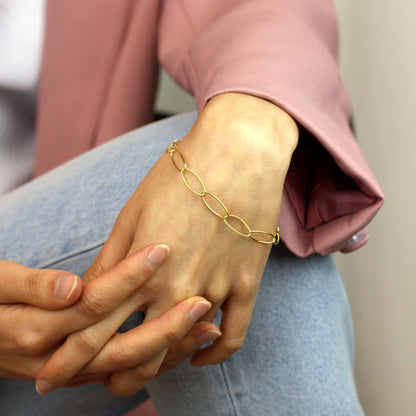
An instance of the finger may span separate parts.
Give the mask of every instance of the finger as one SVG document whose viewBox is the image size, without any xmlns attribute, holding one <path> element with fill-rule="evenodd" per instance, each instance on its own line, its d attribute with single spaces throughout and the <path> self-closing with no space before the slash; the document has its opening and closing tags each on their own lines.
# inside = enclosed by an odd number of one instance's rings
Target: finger
<svg viewBox="0 0 416 416">
<path fill-rule="evenodd" d="M 107 350 L 108 353 L 105 357 L 104 352 L 110 345 L 108 344 L 93 361 L 92 361 L 79 373 L 74 378 L 66 387 L 72 387 L 93 382 L 98 378 L 101 380 L 106 378 L 109 372 L 113 371 L 117 368 L 121 369 L 126 368 L 133 367 L 133 355 L 142 350 L 141 345 L 137 345 L 137 341 L 141 342 L 135 332 L 130 332 L 122 334 L 115 334 L 113 338 L 110 342 L 114 343 L 114 351 Z M 169 348 L 159 369 L 157 376 L 170 369 L 178 365 L 188 358 L 207 343 L 213 341 L 222 335 L 218 327 L 210 322 L 200 321 L 195 324 L 181 340 L 172 344 Z M 127 336 L 131 337 L 132 345 L 128 348 L 132 352 L 123 349 L 128 345 Z M 205 319 L 210 313 L 212 308 L 199 319 Z M 114 364 L 124 361 L 124 365 L 119 364 L 116 368 Z M 141 325 L 146 325 L 153 321 L 148 321 Z M 102 370 L 101 374 L 95 373 Z M 163 344 L 160 348 L 164 348 Z"/>
<path fill-rule="evenodd" d="M 37 389 L 39 393 L 45 394 L 60 386 L 65 385 L 102 349 L 104 345 L 114 334 L 121 325 L 135 310 L 135 299 L 131 299 L 123 303 L 118 309 L 102 320 L 91 326 L 70 334 L 62 345 L 57 350 L 39 372 L 38 377 Z"/>
<path fill-rule="evenodd" d="M 137 335 L 132 333 L 127 335 L 131 338 L 132 343 L 132 347 L 128 347 L 132 352 L 126 352 L 126 337 L 127 333 L 114 335 L 118 338 L 116 343 L 115 338 L 110 342 L 114 342 L 113 352 L 108 352 L 108 357 L 104 357 L 102 350 L 98 357 L 101 357 L 101 361 L 99 360 L 90 363 L 65 386 L 72 387 L 93 382 L 92 380 L 104 379 L 117 368 L 121 370 L 134 367 L 133 363 L 135 359 L 133 355 L 137 353 L 140 349 L 140 345 L 135 345 L 138 340 Z M 185 360 L 206 343 L 216 339 L 222 335 L 217 326 L 208 322 L 197 322 L 184 337 L 180 342 L 174 344 L 169 348 L 159 369 L 156 376 L 158 376 L 169 369 L 175 367 Z M 101 375 L 96 372 L 101 370 Z M 108 359 L 108 363 L 104 362 Z M 148 367 L 147 371 L 151 371 Z"/>
<path fill-rule="evenodd" d="M 162 339 L 162 344 L 158 345 L 162 352 L 152 358 L 145 361 L 133 368 L 126 370 L 113 373 L 106 381 L 104 385 L 107 390 L 112 393 L 124 396 L 130 396 L 134 394 L 158 374 L 159 370 L 169 346 L 179 341 L 186 333 L 209 309 L 211 305 L 208 301 L 204 300 L 193 304 L 189 310 L 186 318 L 176 322 L 178 331 L 172 331 L 172 327 L 169 323 L 168 318 L 169 311 L 160 317 L 147 322 L 149 325 L 152 321 L 156 326 L 155 331 L 159 332 L 157 327 L 168 324 L 166 334 Z M 187 326 L 183 326 L 183 321 L 188 322 Z M 141 350 L 144 352 L 145 348 Z M 153 353 L 153 351 L 148 352 Z"/>
<path fill-rule="evenodd" d="M 75 377 L 70 381 L 71 385 L 77 385 L 109 373 L 119 374 L 107 380 L 107 387 L 112 393 L 127 395 L 138 390 L 143 385 L 157 374 L 168 347 L 183 337 L 201 316 L 209 309 L 210 305 L 204 298 L 195 297 L 182 302 L 168 311 L 160 317 L 146 322 L 132 330 L 122 334 L 115 334 L 94 359 Z"/>
<path fill-rule="evenodd" d="M 128 297 L 139 289 L 143 283 L 149 279 L 166 258 L 169 253 L 169 247 L 162 244 L 158 245 L 154 244 L 143 248 L 129 256 L 99 278 L 92 281 L 84 287 L 82 295 L 77 303 L 72 307 L 55 316 L 55 321 L 54 330 L 57 335 L 62 336 L 87 327 L 103 319 L 114 310 Z M 141 305 L 137 304 L 136 308 Z"/>
<path fill-rule="evenodd" d="M 103 385 L 105 381 L 108 377 L 108 375 L 99 375 L 94 377 L 84 378 L 74 382 L 69 383 L 63 387 L 69 388 L 78 387 L 82 385 L 98 383 L 103 383 Z"/>
<path fill-rule="evenodd" d="M 3 352 L 0 359 L 0 377 L 8 379 L 29 380 L 33 381 L 44 363 L 48 357 L 38 356 L 34 357 L 23 354 L 18 353 L 13 351 L 14 352 L 5 353 Z"/>
<path fill-rule="evenodd" d="M 177 366 L 187 359 L 206 344 L 219 338 L 222 334 L 218 327 L 210 322 L 200 321 L 191 329 L 181 341 L 175 344 L 170 347 L 158 372 L 158 376 L 168 370 Z"/>
<path fill-rule="evenodd" d="M 154 378 L 157 374 L 166 352 L 165 350 L 146 362 L 141 364 L 133 369 L 120 372 L 116 372 L 106 379 L 104 386 L 108 392 L 122 396 L 131 396 L 146 385 L 150 380 Z"/>
<path fill-rule="evenodd" d="M 222 306 L 221 332 L 224 334 L 209 347 L 201 350 L 194 355 L 191 360 L 192 365 L 197 366 L 222 363 L 232 356 L 237 351 L 242 347 L 250 321 L 255 300 L 255 297 L 248 298 L 244 296 L 240 297 L 236 295 L 230 297 Z"/>
<path fill-rule="evenodd" d="M 99 279 L 94 280 L 84 288 L 85 293 L 74 308 L 72 319 L 79 313 L 79 321 L 85 319 L 90 320 L 101 316 L 102 319 L 96 320 L 88 326 L 69 335 L 63 345 L 55 352 L 50 360 L 45 365 L 38 376 L 38 391 L 45 394 L 58 386 L 66 384 L 75 374 L 99 352 L 102 347 L 132 312 L 136 310 L 140 299 L 136 296 L 127 296 L 140 287 L 164 259 L 168 252 L 167 246 L 159 245 L 152 248 L 146 248 L 130 256 Z M 94 296 L 86 298 L 90 287 Z M 114 287 L 114 283 L 118 281 L 118 287 Z"/>
<path fill-rule="evenodd" d="M 216 325 L 212 323 L 221 305 L 219 304 L 215 304 L 211 308 L 189 332 L 182 340 L 172 345 L 169 349 L 162 364 L 161 368 L 158 374 L 159 375 L 169 369 L 175 367 L 194 354 L 206 343 L 214 340 L 222 336 L 222 333 Z"/>
<path fill-rule="evenodd" d="M 33 305 L 44 309 L 55 310 L 67 307 L 73 304 L 78 298 L 82 290 L 82 284 L 81 279 L 77 276 L 67 272 L 58 270 L 38 269 L 32 269 L 11 261 L 0 261 L 0 282 L 1 286 L 0 303 L 21 303 Z"/>
<path fill-rule="evenodd" d="M 53 319 L 42 319 L 46 314 L 49 318 L 55 313 L 61 313 L 58 311 L 47 311 L 33 306 L 22 304 L 6 304 L 0 306 L 0 349 L 3 353 L 0 356 L 4 361 L 7 352 L 14 354 L 20 354 L 21 356 L 36 357 L 46 352 L 55 345 L 57 341 L 54 337 L 52 341 L 48 336 L 45 336 L 43 329 L 44 325 L 54 325 Z"/>
<path fill-rule="evenodd" d="M 207 313 L 207 314 L 202 317 L 200 321 L 213 322 L 216 316 L 222 305 L 222 303 L 214 303 L 212 307 Z"/>
<path fill-rule="evenodd" d="M 211 304 L 203 298 L 199 297 L 193 297 L 182 302 L 170 309 L 159 317 L 145 322 L 137 327 L 125 333 L 118 333 L 107 343 L 96 357 L 82 370 L 81 374 L 94 374 L 98 373 L 120 371 L 129 369 L 149 360 L 155 355 L 165 350 L 175 343 L 182 339 L 185 335 L 200 318 L 204 314 L 209 310 Z"/>
<path fill-rule="evenodd" d="M 161 261 L 167 253 L 167 248 L 153 245 L 139 251 L 112 269 L 100 278 L 92 282 L 83 288 L 83 292 L 78 302 L 73 306 L 60 311 L 50 311 L 21 304 L 9 306 L 3 314 L 7 313 L 7 319 L 0 319 L 0 331 L 8 336 L 0 338 L 0 344 L 6 344 L 15 350 L 24 352 L 33 356 L 47 351 L 58 343 L 62 342 L 68 335 L 90 326 L 103 319 L 118 307 L 128 295 L 134 293 L 147 278 L 153 273 L 157 260 Z M 148 261 L 154 265 L 149 266 Z M 147 260 L 150 254 L 151 260 Z"/>
<path fill-rule="evenodd" d="M 85 284 L 100 276 L 118 263 L 127 256 L 134 238 L 135 226 L 137 220 L 136 216 L 130 214 L 129 206 L 131 204 L 127 203 L 120 212 L 117 218 L 110 234 L 93 263 L 90 266 L 83 277 L 83 282 Z"/>
</svg>

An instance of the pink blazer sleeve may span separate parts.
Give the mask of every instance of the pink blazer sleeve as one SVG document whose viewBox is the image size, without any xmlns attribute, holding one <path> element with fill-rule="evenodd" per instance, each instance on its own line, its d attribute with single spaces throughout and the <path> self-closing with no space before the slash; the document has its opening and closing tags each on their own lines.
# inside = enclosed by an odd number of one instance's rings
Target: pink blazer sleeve
<svg viewBox="0 0 416 416">
<path fill-rule="evenodd" d="M 196 97 L 199 111 L 212 96 L 229 91 L 244 92 L 270 100 L 289 112 L 302 127 L 300 141 L 287 176 L 280 218 L 281 236 L 288 247 L 300 257 L 315 253 L 326 254 L 338 250 L 351 251 L 363 245 L 369 239 L 365 228 L 381 206 L 384 198 L 375 178 L 349 127 L 350 111 L 346 92 L 339 74 L 338 61 L 338 40 L 336 16 L 330 0 L 211 0 L 207 2 L 197 2 L 193 0 L 170 0 L 164 2 L 159 35 L 159 60 L 177 82 Z"/>
</svg>

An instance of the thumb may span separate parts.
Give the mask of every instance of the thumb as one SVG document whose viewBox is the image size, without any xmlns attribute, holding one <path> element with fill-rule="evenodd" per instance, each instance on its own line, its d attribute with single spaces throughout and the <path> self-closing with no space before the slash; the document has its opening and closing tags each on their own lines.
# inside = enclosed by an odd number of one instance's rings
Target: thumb
<svg viewBox="0 0 416 416">
<path fill-rule="evenodd" d="M 58 270 L 40 269 L 32 269 L 11 261 L 0 261 L 0 303 L 10 304 L 11 303 L 21 303 L 33 305 L 44 309 L 51 310 L 62 309 L 71 305 L 76 302 L 80 295 L 82 290 L 82 283 L 79 277 L 70 273 Z"/>
</svg>

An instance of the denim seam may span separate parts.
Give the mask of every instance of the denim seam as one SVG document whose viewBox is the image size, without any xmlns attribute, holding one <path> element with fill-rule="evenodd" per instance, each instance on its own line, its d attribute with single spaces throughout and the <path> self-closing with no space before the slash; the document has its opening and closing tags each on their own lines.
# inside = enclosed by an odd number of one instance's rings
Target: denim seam
<svg viewBox="0 0 416 416">
<path fill-rule="evenodd" d="M 105 241 L 105 240 L 102 241 L 98 243 L 94 243 L 92 246 L 84 248 L 85 249 L 75 251 L 64 256 L 55 258 L 54 260 L 42 265 L 42 263 L 38 268 L 44 269 L 46 268 L 50 268 L 54 265 L 61 262 L 75 257 L 81 254 L 87 253 L 96 249 L 103 246 Z"/>
<path fill-rule="evenodd" d="M 224 365 L 223 363 L 219 364 L 220 372 L 220 373 L 224 381 L 225 386 L 234 412 L 234 415 L 237 416 L 239 415 L 239 412 L 237 411 L 237 407 L 235 402 L 233 396 L 231 389 L 231 385 L 228 380 L 226 374 L 225 370 Z"/>
</svg>

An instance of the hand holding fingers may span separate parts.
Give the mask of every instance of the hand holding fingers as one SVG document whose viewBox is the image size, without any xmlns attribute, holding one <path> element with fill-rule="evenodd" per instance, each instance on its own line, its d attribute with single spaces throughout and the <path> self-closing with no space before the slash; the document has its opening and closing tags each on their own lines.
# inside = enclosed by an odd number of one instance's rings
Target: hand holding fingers
<svg viewBox="0 0 416 416">
<path fill-rule="evenodd" d="M 210 322 L 204 321 L 200 321 L 194 325 L 194 326 L 183 339 L 173 345 L 169 348 L 161 365 L 158 374 L 159 376 L 166 371 L 177 366 L 201 349 L 206 343 L 211 342 L 222 336 L 222 334 L 218 327 Z"/>
<path fill-rule="evenodd" d="M 53 325 L 53 320 L 45 319 L 46 315 L 50 316 L 63 312 L 56 310 L 70 307 L 80 296 L 82 289 L 82 283 L 79 277 L 63 271 L 53 270 L 32 269 L 11 261 L 2 260 L 0 264 L 0 284 L 1 288 L 0 299 L 0 377 L 19 379 L 34 379 L 47 358 L 46 352 L 53 342 L 41 329 L 48 325 Z"/>
<path fill-rule="evenodd" d="M 56 386 L 64 385 L 83 367 L 96 355 L 121 325 L 141 304 L 140 296 L 136 293 L 142 285 L 165 259 L 168 254 L 168 247 L 163 245 L 153 245 L 144 248 L 129 256 L 98 279 L 92 281 L 86 286 L 80 299 L 74 307 L 66 311 L 64 318 L 75 320 L 76 330 L 67 337 L 63 345 L 54 353 L 52 357 L 45 365 L 38 376 L 38 380 L 44 380 L 37 385 L 40 392 L 49 392 Z M 65 328 L 65 332 L 68 333 L 68 324 Z"/>
<path fill-rule="evenodd" d="M 51 310 L 55 310 L 65 308 L 73 304 L 78 298 L 81 293 L 82 287 L 81 279 L 77 276 L 64 271 L 43 269 L 32 269 L 11 261 L 0 260 L 0 282 L 1 286 L 0 299 L 0 303 L 5 304 L 19 303 L 37 306 L 44 309 Z"/>
<path fill-rule="evenodd" d="M 128 333 L 123 334 L 115 334 L 116 339 L 109 341 L 114 343 L 113 352 L 108 351 L 105 357 L 102 350 L 94 360 L 89 363 L 81 372 L 74 377 L 66 387 L 73 387 L 85 384 L 100 382 L 104 383 L 108 378 L 117 368 L 124 369 L 128 369 L 132 363 L 137 363 L 137 356 L 140 352 L 139 346 L 135 344 L 141 343 L 140 339 L 136 336 L 132 337 L 131 341 L 126 340 L 127 334 L 130 338 L 133 334 Z M 221 333 L 216 325 L 204 321 L 200 321 L 195 324 L 183 339 L 169 347 L 161 365 L 160 364 L 160 357 L 163 357 L 163 351 L 159 354 L 157 363 L 152 362 L 141 365 L 136 365 L 135 371 L 141 372 L 139 379 L 145 378 L 143 372 L 149 376 L 150 371 L 154 374 L 158 366 L 159 368 L 156 377 L 168 370 L 180 364 L 205 344 L 216 339 L 221 336 Z M 123 347 L 129 344 L 130 342 L 132 347 L 127 350 Z M 154 369 L 147 369 L 149 364 L 154 365 Z M 123 395 L 126 395 L 126 390 Z"/>
<path fill-rule="evenodd" d="M 180 341 L 197 321 L 209 310 L 210 306 L 209 302 L 200 300 L 197 302 L 188 300 L 171 309 L 157 318 L 147 321 L 142 325 L 147 325 L 148 329 L 146 333 L 149 339 L 159 339 L 159 346 L 154 345 L 147 352 L 152 355 L 152 358 L 145 361 L 138 362 L 135 367 L 124 364 L 125 369 L 114 373 L 106 380 L 104 384 L 107 390 L 113 393 L 126 396 L 132 395 L 145 385 L 150 380 L 158 375 L 161 363 L 163 362 L 167 349 L 172 345 Z M 183 308 L 182 316 L 186 310 L 186 317 L 181 317 L 177 313 L 176 308 Z M 146 349 L 144 347 L 139 350 L 145 353 Z M 155 355 L 155 351 L 160 352 Z"/>
<path fill-rule="evenodd" d="M 126 395 L 133 391 L 137 390 L 155 375 L 159 375 L 171 368 L 175 367 L 185 360 L 206 343 L 214 340 L 221 336 L 219 328 L 210 322 L 202 321 L 197 322 L 182 339 L 172 344 L 173 336 L 168 336 L 167 341 L 171 344 L 166 352 L 167 343 L 163 343 L 163 337 L 156 348 L 156 343 L 150 354 L 159 353 L 145 362 L 143 345 L 144 341 L 138 332 L 144 331 L 146 325 L 148 329 L 159 321 L 159 317 L 145 322 L 142 326 L 123 334 L 116 334 L 96 357 L 71 380 L 67 387 L 71 387 L 94 382 L 107 382 L 107 387 L 111 392 Z M 148 335 L 159 338 L 164 336 L 164 330 L 154 328 L 152 332 L 147 331 Z M 176 306 L 165 314 L 174 314 Z M 183 334 L 178 334 L 175 338 L 179 338 Z M 202 309 L 200 313 L 205 313 Z"/>
<path fill-rule="evenodd" d="M 166 246 L 151 245 L 130 256 L 105 275 L 85 287 L 80 298 L 76 304 L 63 310 L 53 311 L 42 309 L 22 303 L 27 302 L 54 309 L 59 305 L 60 300 L 48 303 L 57 290 L 62 292 L 59 282 L 63 272 L 51 270 L 33 270 L 13 262 L 1 261 L 2 301 L 19 303 L 0 305 L 0 375 L 15 378 L 33 379 L 52 354 L 57 345 L 71 332 L 78 331 L 77 339 L 75 334 L 70 340 L 76 339 L 73 355 L 76 359 L 67 359 L 74 364 L 85 361 L 86 353 L 81 348 L 92 348 L 88 340 L 99 349 L 99 345 L 87 336 L 94 330 L 87 328 L 116 310 L 120 324 L 138 306 L 134 299 L 134 294 L 140 286 L 153 272 L 169 253 Z M 72 294 L 68 297 L 69 301 L 80 295 L 82 282 L 77 276 L 66 274 L 76 285 L 68 287 Z M 113 324 L 110 331 L 97 332 L 101 337 L 110 336 L 116 329 Z M 130 296 L 130 303 L 126 303 L 118 310 L 119 303 Z M 76 345 L 81 352 L 77 354 Z M 103 325 L 109 325 L 107 320 Z M 78 333 L 85 328 L 85 332 Z"/>
<path fill-rule="evenodd" d="M 46 393 L 59 386 L 81 381 L 84 377 L 96 379 L 104 374 L 111 373 L 106 382 L 110 391 L 119 393 L 125 392 L 128 384 L 130 389 L 155 375 L 159 369 L 160 361 L 163 360 L 164 352 L 170 345 L 183 337 L 195 323 L 212 306 L 204 298 L 191 298 L 174 307 L 158 318 L 152 319 L 133 329 L 123 334 L 114 334 L 114 330 L 118 328 L 118 324 L 108 332 L 103 326 L 104 321 L 99 323 L 97 328 L 88 328 L 88 335 L 82 335 L 90 339 L 101 338 L 104 333 L 112 337 L 95 356 L 98 351 L 93 349 L 91 354 L 84 354 L 87 358 L 83 360 L 71 354 L 74 348 L 70 337 L 80 337 L 76 333 L 69 336 L 64 346 L 59 349 L 51 360 L 42 370 L 38 377 L 38 391 Z M 132 371 L 123 372 L 123 370 L 134 368 L 137 379 L 133 384 L 126 382 Z M 83 366 L 82 370 L 74 379 L 74 377 Z M 99 339 L 98 345 L 103 341 Z M 69 347 L 65 348 L 67 342 Z"/>
<path fill-rule="evenodd" d="M 79 299 L 72 307 L 52 314 L 48 311 L 38 311 L 39 319 L 30 324 L 31 332 L 38 334 L 38 338 L 48 339 L 50 343 L 44 346 L 47 348 L 61 340 L 69 334 L 90 326 L 103 319 L 110 314 L 126 299 L 140 289 L 141 285 L 147 280 L 166 258 L 170 249 L 165 245 L 152 244 L 139 250 L 105 273 L 98 279 L 93 280 L 85 286 Z"/>
<path fill-rule="evenodd" d="M 225 361 L 243 346 L 250 321 L 255 302 L 255 292 L 249 292 L 245 294 L 238 294 L 230 296 L 222 306 L 221 330 L 224 335 L 210 346 L 197 352 L 193 356 L 191 360 L 192 365 L 197 366 L 219 364 Z"/>
</svg>

